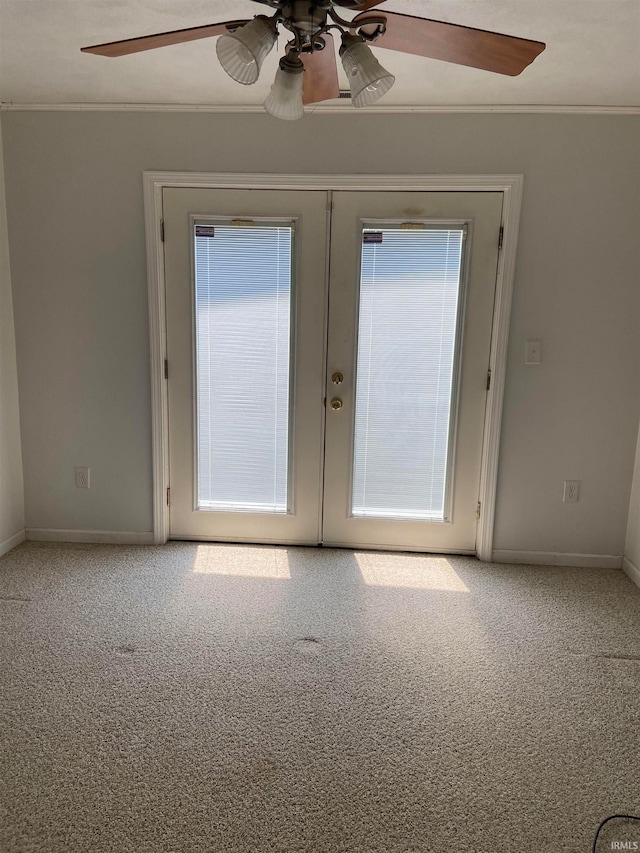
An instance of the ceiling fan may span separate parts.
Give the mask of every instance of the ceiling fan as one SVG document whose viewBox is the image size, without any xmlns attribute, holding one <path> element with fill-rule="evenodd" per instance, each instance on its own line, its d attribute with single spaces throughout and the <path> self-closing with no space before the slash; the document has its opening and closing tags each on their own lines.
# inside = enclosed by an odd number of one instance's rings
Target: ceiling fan
<svg viewBox="0 0 640 853">
<path fill-rule="evenodd" d="M 511 76 L 519 75 L 545 48 L 544 43 L 425 18 L 372 9 L 383 4 L 384 0 L 253 0 L 275 10 L 270 16 L 258 15 L 249 20 L 236 20 L 139 37 L 81 48 L 83 52 L 114 57 L 219 35 L 216 47 L 218 58 L 227 74 L 239 83 L 251 84 L 257 81 L 263 61 L 276 42 L 280 26 L 291 33 L 274 82 L 264 105 L 267 112 L 279 118 L 296 119 L 304 115 L 302 106 L 340 97 L 340 93 L 332 31 L 337 31 L 342 39 L 339 52 L 350 86 L 352 103 L 356 107 L 369 106 L 385 94 L 396 79 L 379 64 L 368 46 L 371 42 L 383 48 L 441 60 Z M 344 19 L 338 9 L 359 13 L 349 20 Z"/>
</svg>

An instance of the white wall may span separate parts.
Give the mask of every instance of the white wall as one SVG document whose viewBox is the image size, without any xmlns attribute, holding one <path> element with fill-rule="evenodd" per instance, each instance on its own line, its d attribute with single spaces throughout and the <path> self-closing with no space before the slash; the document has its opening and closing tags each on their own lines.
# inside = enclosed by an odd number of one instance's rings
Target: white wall
<svg viewBox="0 0 640 853">
<path fill-rule="evenodd" d="M 24 503 L 16 363 L 14 324 L 5 201 L 2 137 L 0 132 L 0 556 L 23 539 L 24 533 Z"/>
<path fill-rule="evenodd" d="M 631 578 L 640 586 L 640 431 L 639 433 L 635 461 L 635 465 L 629 511 L 627 533 L 624 553 L 625 559 L 625 569 Z"/>
<path fill-rule="evenodd" d="M 635 116 L 486 115 L 310 115 L 293 124 L 258 115 L 5 112 L 2 116 L 7 162 L 7 197 L 16 318 L 28 527 L 148 531 L 152 523 L 148 330 L 141 174 L 144 169 L 233 172 L 458 173 L 525 173 L 525 186 L 512 319 L 497 502 L 495 549 L 622 555 L 624 544 L 639 412 L 639 260 L 636 246 L 640 215 L 640 120 Z M 543 339 L 544 363 L 534 368 L 524 366 L 524 340 L 533 337 Z M 580 503 L 568 506 L 561 501 L 563 479 L 583 480 Z M 89 493 L 73 488 L 73 466 L 91 465 L 93 481 Z"/>
<path fill-rule="evenodd" d="M 628 518 L 623 567 L 631 579 L 640 587 L 640 430 L 639 428 L 630 501 Z"/>
</svg>

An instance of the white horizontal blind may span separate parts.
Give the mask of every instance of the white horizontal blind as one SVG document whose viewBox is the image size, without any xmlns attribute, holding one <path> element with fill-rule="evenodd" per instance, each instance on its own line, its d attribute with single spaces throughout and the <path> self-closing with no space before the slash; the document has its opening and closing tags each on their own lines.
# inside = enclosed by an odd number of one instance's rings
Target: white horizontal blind
<svg viewBox="0 0 640 853">
<path fill-rule="evenodd" d="M 197 408 L 197 508 L 205 510 L 286 513 L 288 508 L 288 488 L 291 284 L 293 228 L 289 225 L 261 225 L 253 226 L 216 225 L 195 225 L 195 304 Z"/>
<path fill-rule="evenodd" d="M 448 470 L 457 322 L 460 303 L 463 227 L 418 230 L 388 229 L 377 231 L 367 228 L 363 232 L 358 335 L 352 516 L 444 521 Z"/>
</svg>

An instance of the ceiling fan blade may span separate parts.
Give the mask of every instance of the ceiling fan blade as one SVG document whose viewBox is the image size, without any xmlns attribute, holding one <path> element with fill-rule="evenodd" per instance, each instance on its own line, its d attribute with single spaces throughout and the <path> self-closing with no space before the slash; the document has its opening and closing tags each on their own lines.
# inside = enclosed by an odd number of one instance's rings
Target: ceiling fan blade
<svg viewBox="0 0 640 853">
<path fill-rule="evenodd" d="M 184 29 L 108 43 L 81 48 L 80 51 L 110 57 L 116 57 L 166 46 L 219 35 L 235 30 L 247 23 L 247 20 L 238 20 Z"/>
<path fill-rule="evenodd" d="M 464 65 L 511 76 L 519 75 L 546 47 L 543 43 L 463 26 L 385 11 L 380 14 L 387 18 L 386 32 L 373 43 L 379 47 Z M 366 16 L 358 14 L 352 23 L 357 25 L 358 19 Z M 371 25 L 362 29 L 371 32 L 375 27 Z"/>
<path fill-rule="evenodd" d="M 330 33 L 323 33 L 322 38 L 327 45 L 323 50 L 303 53 L 301 57 L 305 67 L 303 78 L 303 104 L 310 104 L 332 99 L 338 98 L 340 93 L 335 52 L 333 39 Z"/>
</svg>

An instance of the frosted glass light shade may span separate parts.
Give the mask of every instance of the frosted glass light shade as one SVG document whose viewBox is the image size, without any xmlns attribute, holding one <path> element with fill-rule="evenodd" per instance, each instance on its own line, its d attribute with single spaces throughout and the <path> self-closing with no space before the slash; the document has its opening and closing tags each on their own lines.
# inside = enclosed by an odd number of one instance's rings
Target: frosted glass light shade
<svg viewBox="0 0 640 853">
<path fill-rule="evenodd" d="M 354 107 L 363 107 L 368 106 L 375 102 L 387 92 L 393 85 L 396 78 L 381 66 L 367 45 L 360 41 L 356 41 L 341 51 L 342 61 L 350 86 L 352 103 Z"/>
<path fill-rule="evenodd" d="M 225 72 L 237 82 L 247 85 L 255 83 L 258 78 L 263 61 L 274 45 L 277 37 L 277 29 L 274 21 L 264 16 L 258 16 L 235 32 L 220 36 L 216 44 L 216 52 L 219 60 Z"/>
<path fill-rule="evenodd" d="M 291 73 L 279 67 L 269 95 L 263 104 L 267 113 L 277 118 L 288 120 L 295 120 L 303 117 L 304 113 L 302 99 L 303 73 Z"/>
</svg>

